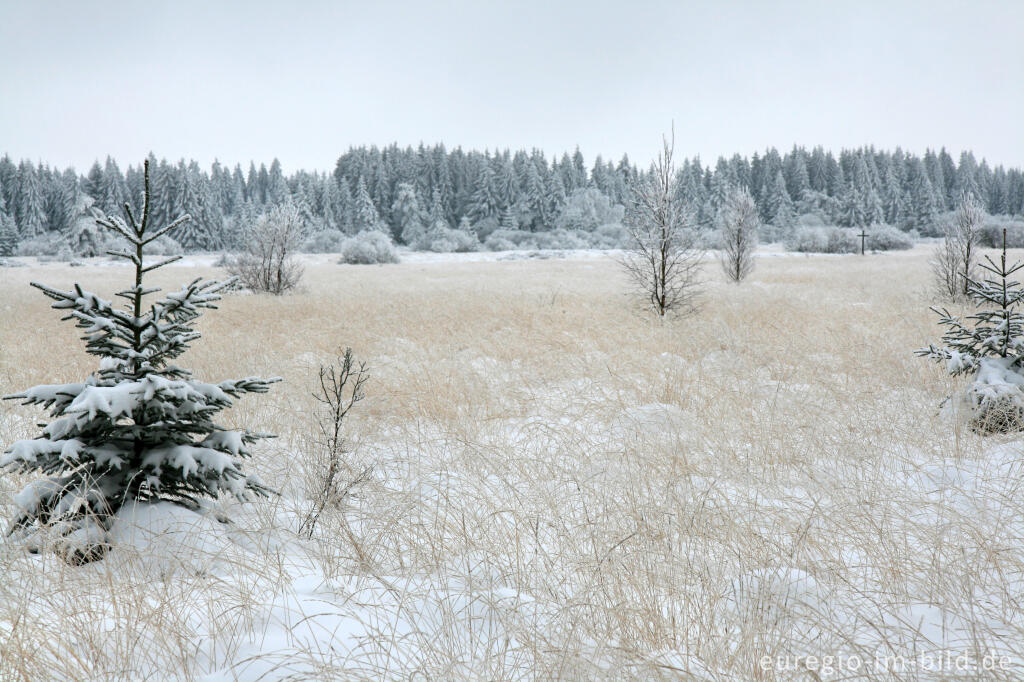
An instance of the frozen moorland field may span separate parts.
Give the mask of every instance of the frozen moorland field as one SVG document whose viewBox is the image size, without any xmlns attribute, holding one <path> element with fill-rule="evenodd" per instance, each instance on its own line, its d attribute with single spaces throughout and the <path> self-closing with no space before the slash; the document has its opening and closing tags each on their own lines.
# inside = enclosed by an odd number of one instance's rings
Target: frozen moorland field
<svg viewBox="0 0 1024 682">
<path fill-rule="evenodd" d="M 284 377 L 270 393 L 239 402 L 224 421 L 279 435 L 258 445 L 247 468 L 282 495 L 247 505 L 224 501 L 202 515 L 166 503 L 123 507 L 110 533 L 115 547 L 103 560 L 74 568 L 52 553 L 30 554 L 11 541 L 0 544 L 0 680 L 646 679 L 1020 679 L 1024 674 L 1024 448 L 1016 436 L 979 437 L 937 404 L 961 383 L 912 353 L 941 334 L 929 309 L 929 247 L 910 252 L 865 256 L 761 258 L 748 281 L 728 286 L 710 262 L 703 308 L 693 316 L 661 322 L 634 307 L 623 270 L 607 255 L 592 252 L 524 259 L 410 256 L 395 266 L 339 266 L 331 256 L 308 257 L 302 291 L 284 297 L 231 293 L 198 324 L 203 335 L 182 363 L 207 380 L 253 375 Z M 0 268 L 0 394 L 40 384 L 78 381 L 97 368 L 80 343 L 28 281 L 66 288 L 80 280 L 107 297 L 124 284 L 126 270 L 93 260 L 76 269 L 57 263 Z M 344 493 L 324 511 L 311 537 L 298 531 L 311 506 L 321 454 L 314 391 L 318 369 L 347 345 L 371 367 L 366 396 L 345 421 Z M 7 401 L 0 406 L 0 444 L 35 436 L 43 412 Z M 196 257 L 154 273 L 154 282 L 169 290 L 196 276 L 220 277 L 213 258 Z M 14 497 L 29 478 L 0 473 L 0 517 L 14 517 Z"/>
</svg>

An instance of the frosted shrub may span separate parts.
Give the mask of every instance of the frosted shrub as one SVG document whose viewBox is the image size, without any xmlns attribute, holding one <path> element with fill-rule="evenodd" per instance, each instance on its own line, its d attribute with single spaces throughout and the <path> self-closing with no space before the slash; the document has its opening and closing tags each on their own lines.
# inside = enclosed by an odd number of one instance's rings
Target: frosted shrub
<svg viewBox="0 0 1024 682">
<path fill-rule="evenodd" d="M 504 251 L 515 250 L 517 247 L 516 243 L 505 237 L 498 235 L 490 235 L 485 241 L 483 246 L 490 251 Z"/>
<path fill-rule="evenodd" d="M 1024 220 L 1002 216 L 988 216 L 981 230 L 980 237 L 980 244 L 986 247 L 999 248 L 1001 244 L 1002 234 L 1005 229 L 1007 248 L 1024 248 Z"/>
<path fill-rule="evenodd" d="M 18 510 L 8 533 L 22 536 L 31 550 L 53 547 L 71 564 L 102 558 L 110 524 L 117 511 L 132 502 L 165 500 L 196 509 L 201 497 L 217 497 L 224 492 L 244 501 L 270 492 L 258 480 L 243 473 L 240 462 L 263 434 L 220 427 L 212 419 L 245 393 L 264 393 L 276 379 L 249 378 L 211 383 L 194 380 L 190 372 L 172 363 L 201 335 L 192 328 L 204 309 L 214 308 L 228 282 L 195 280 L 157 301 L 143 301 L 158 290 L 142 284 L 146 273 L 181 258 L 177 256 L 143 266 L 146 246 L 190 219 L 186 215 L 159 230 L 150 226 L 149 162 L 144 165 L 144 201 L 140 223 L 125 205 L 127 221 L 109 216 L 99 224 L 122 238 L 122 256 L 136 268 L 131 286 L 115 294 L 128 302 L 121 308 L 76 284 L 72 291 L 63 291 L 33 282 L 84 334 L 87 353 L 99 357 L 99 369 L 79 383 L 37 386 L 7 397 L 49 409 L 52 420 L 37 438 L 17 441 L 0 457 L 0 468 L 19 473 L 38 472 L 46 477 L 29 484 L 15 499 Z"/>
<path fill-rule="evenodd" d="M 467 225 L 460 225 L 460 229 L 465 229 L 466 232 L 471 231 L 477 235 L 479 240 L 484 240 L 495 232 L 504 231 L 508 231 L 501 228 L 499 221 L 493 217 L 489 217 L 478 221 L 471 226 Z"/>
<path fill-rule="evenodd" d="M 174 239 L 167 235 L 163 235 L 151 243 L 147 245 L 147 251 L 150 255 L 163 256 L 171 256 L 180 255 L 184 253 L 183 247 Z"/>
<path fill-rule="evenodd" d="M 345 241 L 341 251 L 342 255 L 340 263 L 345 264 L 374 264 L 399 263 L 399 257 L 391 238 L 383 232 L 372 230 L 359 233 Z"/>
<path fill-rule="evenodd" d="M 452 229 L 447 227 L 438 226 L 425 235 L 422 246 L 423 250 L 442 253 L 451 252 L 470 252 L 479 250 L 480 244 L 475 233 Z"/>
<path fill-rule="evenodd" d="M 890 225 L 884 224 L 876 224 L 867 229 L 866 249 L 874 251 L 905 250 L 913 248 L 915 239 L 910 234 Z"/>
<path fill-rule="evenodd" d="M 825 253 L 828 247 L 828 239 L 825 227 L 805 226 L 796 228 L 791 235 L 785 239 L 784 244 L 785 248 L 790 251 L 810 253 Z"/>
<path fill-rule="evenodd" d="M 613 203 L 609 197 L 599 190 L 591 187 L 578 189 L 569 194 L 564 205 L 554 223 L 555 227 L 560 230 L 591 232 L 601 225 L 622 222 L 625 210 L 623 206 Z"/>
<path fill-rule="evenodd" d="M 20 242 L 15 253 L 20 256 L 33 256 L 45 260 L 70 261 L 75 255 L 66 239 L 62 234 L 55 232 L 49 232 Z"/>
<path fill-rule="evenodd" d="M 302 267 L 294 255 L 300 246 L 304 229 L 304 221 L 298 209 L 290 204 L 283 204 L 260 216 L 246 232 L 244 250 L 228 263 L 227 270 L 232 276 L 237 277 L 240 283 L 250 290 L 280 295 L 294 289 L 300 282 L 303 272 Z"/>
<path fill-rule="evenodd" d="M 304 243 L 301 250 L 305 253 L 340 253 L 347 238 L 345 234 L 338 230 L 329 229 L 314 233 Z"/>
<path fill-rule="evenodd" d="M 484 241 L 484 246 L 491 251 L 499 251 L 521 249 L 535 249 L 539 248 L 535 239 L 536 234 L 528 231 L 518 230 L 498 229 L 489 234 Z"/>
<path fill-rule="evenodd" d="M 626 231 L 621 223 L 611 223 L 598 226 L 589 236 L 592 248 L 603 249 L 617 249 L 622 248 L 626 245 L 628 236 Z"/>
<path fill-rule="evenodd" d="M 846 228 L 840 228 L 835 227 L 826 229 L 827 244 L 825 253 L 841 254 L 856 253 L 860 252 L 861 242 L 857 230 Z"/>
<path fill-rule="evenodd" d="M 560 250 L 566 250 L 585 249 L 590 247 L 590 242 L 586 232 L 575 230 L 557 229 L 550 232 L 541 232 L 534 235 L 536 243 L 540 249 Z"/>
<path fill-rule="evenodd" d="M 787 250 L 792 251 L 810 253 L 832 253 L 836 254 L 849 253 L 857 253 L 860 249 L 860 239 L 857 235 L 857 231 L 852 229 L 833 227 L 799 227 L 788 237 L 783 241 Z"/>
<path fill-rule="evenodd" d="M 932 308 L 940 317 L 939 323 L 947 328 L 940 345 L 919 349 L 916 353 L 944 364 L 950 375 L 970 374 L 973 379 L 963 393 L 960 401 L 968 411 L 971 428 L 980 433 L 1003 433 L 1024 430 L 1024 316 L 1017 310 L 1024 298 L 1024 287 L 1009 278 L 1024 267 L 1023 262 L 1006 265 L 1006 247 L 1004 243 L 998 265 L 989 255 L 978 267 L 988 273 L 989 278 L 981 281 L 972 277 L 967 279 L 967 296 L 978 308 L 977 312 L 966 317 L 966 323 L 954 317 L 945 309 Z"/>
</svg>

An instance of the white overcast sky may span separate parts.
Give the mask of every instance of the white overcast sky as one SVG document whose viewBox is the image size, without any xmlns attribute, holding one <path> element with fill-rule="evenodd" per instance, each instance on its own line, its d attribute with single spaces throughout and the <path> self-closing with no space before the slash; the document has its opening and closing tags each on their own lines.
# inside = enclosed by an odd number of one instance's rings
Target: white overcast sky
<svg viewBox="0 0 1024 682">
<path fill-rule="evenodd" d="M 540 148 L 551 154 L 580 147 L 589 165 L 597 153 L 617 160 L 624 152 L 643 165 L 654 155 L 662 133 L 674 120 L 679 153 L 713 163 L 718 156 L 818 143 L 832 149 L 870 144 L 920 151 L 945 145 L 954 155 L 968 147 L 994 164 L 1024 166 L 1024 2 L 946 1 L 685 2 L 599 1 L 436 2 L 158 1 L 107 2 L 0 0 L 0 153 L 85 171 L 93 160 L 110 154 L 123 165 L 138 163 L 149 150 L 169 159 L 194 158 L 205 164 L 281 160 L 286 169 L 329 169 L 349 145 L 441 143 L 468 148 Z"/>
</svg>

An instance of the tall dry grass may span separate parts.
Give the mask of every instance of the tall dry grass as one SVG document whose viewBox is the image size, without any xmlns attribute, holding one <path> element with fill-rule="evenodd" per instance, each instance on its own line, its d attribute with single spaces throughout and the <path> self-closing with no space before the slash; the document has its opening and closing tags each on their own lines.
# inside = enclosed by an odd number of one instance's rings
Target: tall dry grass
<svg viewBox="0 0 1024 682">
<path fill-rule="evenodd" d="M 81 570 L 0 544 L 0 679 L 195 679 L 212 670 L 239 679 L 474 679 L 753 679 L 830 678 L 805 662 L 793 670 L 764 669 L 761 656 L 859 655 L 866 665 L 832 678 L 933 679 L 925 669 L 888 673 L 868 664 L 878 655 L 993 648 L 1013 658 L 1014 667 L 977 676 L 1013 680 L 1024 674 L 1024 622 L 1019 601 L 1024 569 L 1024 502 L 1019 485 L 1021 457 L 1008 439 L 980 439 L 935 409 L 955 384 L 911 352 L 939 334 L 928 306 L 928 250 L 882 256 L 763 258 L 742 286 L 721 284 L 712 262 L 704 308 L 696 315 L 663 323 L 635 311 L 626 277 L 610 259 L 351 267 L 308 264 L 304 292 L 286 297 L 232 295 L 200 322 L 204 337 L 183 360 L 202 378 L 281 374 L 285 383 L 230 410 L 227 423 L 279 433 L 248 466 L 284 496 L 250 509 L 229 505 L 249 554 L 223 557 L 209 572 L 172 564 L 157 571 L 128 551 Z M 79 280 L 107 295 L 124 283 L 121 268 L 52 266 L 0 270 L 0 392 L 79 378 L 93 369 L 73 330 L 27 284 L 30 278 L 61 286 Z M 311 541 L 295 535 L 310 494 L 315 456 L 313 378 L 343 345 L 372 366 L 366 399 L 349 419 L 352 477 L 373 464 L 373 477 L 324 514 Z M 296 575 L 312 570 L 329 584 L 323 607 L 359 623 L 357 646 L 326 648 L 295 632 L 286 654 L 251 639 L 267 624 L 262 603 L 293 590 Z M 0 410 L 0 442 L 33 436 L 39 415 L 7 403 Z M 154 278 L 166 286 L 213 270 L 168 267 Z M 10 497 L 24 481 L 0 476 L 0 513 L 11 514 Z"/>
</svg>

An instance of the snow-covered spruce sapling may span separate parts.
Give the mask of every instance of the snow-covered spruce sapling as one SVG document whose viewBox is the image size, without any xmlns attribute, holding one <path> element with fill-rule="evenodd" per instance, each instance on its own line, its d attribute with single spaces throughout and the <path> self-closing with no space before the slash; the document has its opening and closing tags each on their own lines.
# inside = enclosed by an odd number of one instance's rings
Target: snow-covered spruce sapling
<svg viewBox="0 0 1024 682">
<path fill-rule="evenodd" d="M 932 308 L 940 317 L 939 323 L 947 328 L 942 345 L 918 349 L 917 354 L 945 363 L 947 371 L 952 375 L 972 374 L 974 378 L 963 394 L 965 404 L 970 411 L 972 428 L 979 433 L 1003 433 L 1024 430 L 1024 315 L 1017 309 L 1024 299 L 1024 290 L 1020 283 L 1009 278 L 1024 267 L 1024 261 L 1007 266 L 1006 235 L 1004 228 L 1002 249 L 999 264 L 987 255 L 979 267 L 991 276 L 983 280 L 966 276 L 968 298 L 978 306 L 979 311 L 966 317 L 966 323 L 954 317 L 945 309 Z"/>
<path fill-rule="evenodd" d="M 74 291 L 63 291 L 32 282 L 83 331 L 87 352 L 100 358 L 99 369 L 80 383 L 38 386 L 5 398 L 48 408 L 53 419 L 36 438 L 15 442 L 0 458 L 0 468 L 18 472 L 38 472 L 48 477 L 31 483 L 14 499 L 19 509 L 8 534 L 23 533 L 38 550 L 36 530 L 51 529 L 63 548 L 87 546 L 93 549 L 77 555 L 77 562 L 98 558 L 111 517 L 127 502 L 165 500 L 196 509 L 200 498 L 229 493 L 242 501 L 271 492 L 256 479 L 243 473 L 240 459 L 249 455 L 248 446 L 268 434 L 222 429 L 212 419 L 244 393 L 264 393 L 277 379 L 248 378 L 211 384 L 192 379 L 191 372 L 172 364 L 200 335 L 192 327 L 204 309 L 211 308 L 231 281 L 220 282 L 197 279 L 157 301 L 145 304 L 144 298 L 160 290 L 143 285 L 145 274 L 179 259 L 179 255 L 144 265 L 145 247 L 190 219 L 186 215 L 159 229 L 151 228 L 149 163 L 144 166 L 144 200 L 140 222 L 125 204 L 126 221 L 111 215 L 97 222 L 127 242 L 127 250 L 109 253 L 134 264 L 134 285 L 115 294 L 128 302 L 120 308 L 75 284 Z"/>
</svg>

